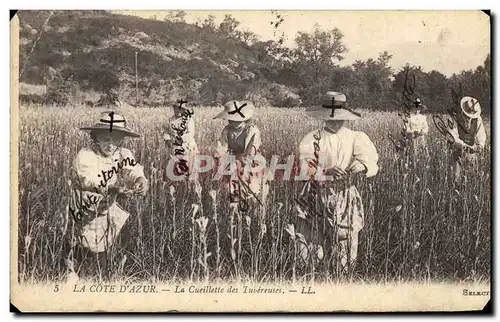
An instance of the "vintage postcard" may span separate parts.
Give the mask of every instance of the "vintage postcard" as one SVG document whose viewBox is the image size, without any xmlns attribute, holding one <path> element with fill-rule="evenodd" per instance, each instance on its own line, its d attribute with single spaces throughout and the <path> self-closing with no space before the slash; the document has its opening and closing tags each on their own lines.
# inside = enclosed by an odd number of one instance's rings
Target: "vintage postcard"
<svg viewBox="0 0 500 322">
<path fill-rule="evenodd" d="M 11 303 L 22 312 L 394 312 L 481 311 L 491 299 L 492 182 L 491 173 L 491 19 L 486 11 L 190 11 L 22 10 L 11 15 Z"/>
</svg>

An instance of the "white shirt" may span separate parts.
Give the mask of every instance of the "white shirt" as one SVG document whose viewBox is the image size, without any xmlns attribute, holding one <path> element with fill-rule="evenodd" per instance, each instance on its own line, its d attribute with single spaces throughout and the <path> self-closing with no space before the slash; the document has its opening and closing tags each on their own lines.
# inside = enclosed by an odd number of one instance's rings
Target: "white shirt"
<svg viewBox="0 0 500 322">
<path fill-rule="evenodd" d="M 343 127 L 336 133 L 328 132 L 324 129 L 312 131 L 305 136 L 300 143 L 299 147 L 300 159 L 309 161 L 315 159 L 314 152 L 314 147 L 315 141 L 319 147 L 318 155 L 319 160 L 325 170 L 327 170 L 336 166 L 346 171 L 355 159 L 365 165 L 367 170 L 366 177 L 371 177 L 377 174 L 379 169 L 377 164 L 379 157 L 376 149 L 372 142 L 366 134 L 362 132 L 356 131 Z"/>
<path fill-rule="evenodd" d="M 118 207 L 116 200 L 104 199 L 104 195 L 99 193 L 95 189 L 103 189 L 104 191 L 111 186 L 128 186 L 133 184 L 137 178 L 144 177 L 143 167 L 136 163 L 131 151 L 125 148 L 118 148 L 112 156 L 106 157 L 89 148 L 83 148 L 77 155 L 73 164 L 76 176 L 73 172 L 72 181 L 73 187 L 69 206 L 69 210 L 74 218 L 77 229 L 75 233 L 76 243 L 80 243 L 94 252 L 102 252 L 113 244 L 122 227 L 129 216 L 127 212 Z M 109 216 L 95 216 L 95 212 L 101 214 L 109 214 Z"/>
<path fill-rule="evenodd" d="M 112 156 L 106 157 L 88 148 L 82 148 L 79 152 L 76 157 L 73 164 L 79 178 L 82 190 L 94 191 L 94 188 L 98 188 L 103 185 L 107 187 L 116 185 L 119 178 L 126 183 L 133 183 L 138 177 L 144 177 L 143 167 L 139 164 L 131 165 L 130 161 L 135 162 L 134 156 L 130 150 L 125 148 L 118 148 Z M 105 180 L 103 172 L 106 172 L 107 181 Z M 124 166 L 120 169 L 118 163 Z M 110 176 L 111 172 L 115 173 Z M 116 171 L 112 168 L 114 167 Z"/>
<path fill-rule="evenodd" d="M 163 138 L 170 140 L 171 147 L 175 148 L 175 146 L 184 148 L 186 150 L 197 150 L 197 144 L 195 138 L 195 128 L 194 119 L 190 116 L 182 116 L 175 118 L 171 119 L 167 132 Z"/>
<path fill-rule="evenodd" d="M 427 134 L 429 129 L 426 116 L 422 114 L 413 114 L 407 119 L 408 123 L 406 123 L 405 129 L 407 133 L 411 133 L 416 132 L 422 134 Z"/>
</svg>

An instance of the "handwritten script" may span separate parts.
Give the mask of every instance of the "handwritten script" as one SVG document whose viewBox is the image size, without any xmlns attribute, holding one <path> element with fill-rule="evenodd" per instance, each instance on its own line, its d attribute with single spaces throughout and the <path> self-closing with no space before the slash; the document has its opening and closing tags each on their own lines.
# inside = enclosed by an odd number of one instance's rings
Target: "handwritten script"
<svg viewBox="0 0 500 322">
<path fill-rule="evenodd" d="M 185 156 L 186 152 L 183 146 L 184 142 L 182 137 L 187 129 L 187 123 L 195 112 L 186 109 L 182 112 L 181 117 L 181 123 L 178 127 L 175 125 L 171 125 L 171 127 L 176 133 L 173 144 L 175 145 L 174 152 L 175 156 Z M 180 158 L 178 166 L 180 171 L 180 175 L 188 173 L 189 169 L 187 160 Z M 187 101 L 179 100 L 179 108 L 182 108 L 183 104 L 187 103 Z"/>
<path fill-rule="evenodd" d="M 113 166 L 110 170 L 103 170 L 97 176 L 103 178 L 98 186 L 93 188 L 94 192 L 98 195 L 92 194 L 88 194 L 84 201 L 83 194 L 82 190 L 77 189 L 73 191 L 73 202 L 69 208 L 70 213 L 75 221 L 81 221 L 84 214 L 90 211 L 98 205 L 101 199 L 102 194 L 99 188 L 106 188 L 108 181 L 124 167 L 128 165 L 130 166 L 134 166 L 137 164 L 134 159 L 127 157 L 120 161 L 115 160 L 117 166 Z M 73 168 L 74 177 L 76 178 L 78 187 L 82 187 L 82 184 L 80 180 L 80 177 Z"/>
<path fill-rule="evenodd" d="M 309 178 L 309 190 L 306 197 L 306 193 L 302 194 L 300 197 L 295 199 L 298 205 L 306 211 L 315 215 L 320 215 L 316 210 L 316 199 L 318 195 L 319 190 L 319 186 L 318 182 L 314 178 L 315 173 L 312 173 Z M 315 142 L 313 143 L 314 151 L 314 159 L 308 163 L 309 168 L 314 169 L 318 172 L 319 156 L 320 149 L 321 133 L 318 129 L 318 133 L 313 135 Z"/>
</svg>

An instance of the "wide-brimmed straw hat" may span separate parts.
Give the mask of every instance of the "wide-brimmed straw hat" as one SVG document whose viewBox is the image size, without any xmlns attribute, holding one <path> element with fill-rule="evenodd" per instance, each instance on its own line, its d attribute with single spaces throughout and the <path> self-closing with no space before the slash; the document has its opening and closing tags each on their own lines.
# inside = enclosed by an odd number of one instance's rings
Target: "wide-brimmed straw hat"
<svg viewBox="0 0 500 322">
<path fill-rule="evenodd" d="M 129 128 L 128 129 L 126 121 L 123 116 L 112 111 L 110 111 L 101 113 L 98 122 L 94 123 L 94 125 L 80 128 L 81 130 L 94 131 L 104 131 L 115 132 L 120 133 L 126 136 L 135 137 L 139 137 L 140 135 L 136 133 Z"/>
<path fill-rule="evenodd" d="M 477 118 L 480 116 L 481 112 L 481 107 L 478 100 L 472 97 L 466 96 L 462 98 L 460 102 L 460 106 L 464 114 L 469 117 L 473 119 Z"/>
<path fill-rule="evenodd" d="M 232 121 L 246 121 L 252 118 L 254 114 L 255 110 L 255 106 L 251 101 L 245 100 L 243 101 L 231 100 L 224 105 L 224 110 L 216 115 L 213 119 L 222 119 Z"/>
<path fill-rule="evenodd" d="M 329 91 L 323 97 L 321 106 L 313 106 L 306 109 L 305 113 L 309 116 L 317 119 L 326 120 L 356 120 L 362 117 L 360 114 L 353 111 L 347 107 L 346 97 L 344 94 L 337 92 Z"/>
</svg>

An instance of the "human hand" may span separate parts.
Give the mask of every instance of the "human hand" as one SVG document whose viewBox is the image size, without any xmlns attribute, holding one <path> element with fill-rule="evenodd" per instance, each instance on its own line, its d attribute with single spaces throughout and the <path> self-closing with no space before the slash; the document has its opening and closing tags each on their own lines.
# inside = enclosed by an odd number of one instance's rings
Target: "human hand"
<svg viewBox="0 0 500 322">
<path fill-rule="evenodd" d="M 115 195 L 119 197 L 126 197 L 130 196 L 133 192 L 134 191 L 124 187 L 122 187 L 112 186 L 108 188 L 108 194 L 113 195 Z"/>
<path fill-rule="evenodd" d="M 148 190 L 148 180 L 144 177 L 140 177 L 136 179 L 134 187 L 134 191 L 139 194 L 144 195 Z"/>
<path fill-rule="evenodd" d="M 336 166 L 332 168 L 327 170 L 326 174 L 328 175 L 332 175 L 336 180 L 340 179 L 348 174 L 347 173 L 347 172 L 340 168 Z"/>
<path fill-rule="evenodd" d="M 348 172 L 352 173 L 356 173 L 363 172 L 367 170 L 365 165 L 362 163 L 358 161 L 354 161 L 348 169 Z"/>
</svg>

